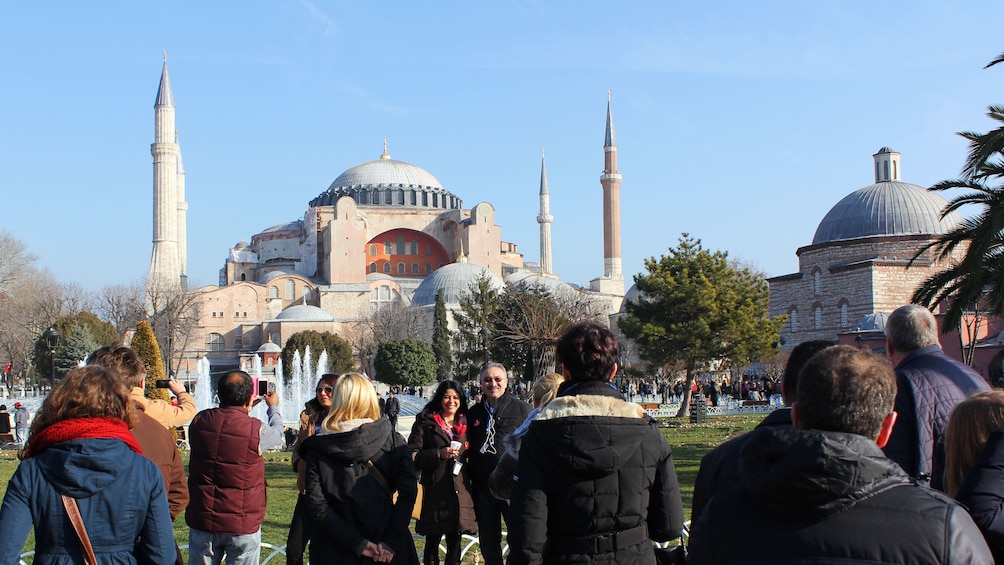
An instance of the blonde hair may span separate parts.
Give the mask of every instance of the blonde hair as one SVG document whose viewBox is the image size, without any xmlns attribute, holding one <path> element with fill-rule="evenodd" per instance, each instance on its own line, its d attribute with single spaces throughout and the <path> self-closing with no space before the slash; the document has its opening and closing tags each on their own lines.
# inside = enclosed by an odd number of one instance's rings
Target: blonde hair
<svg viewBox="0 0 1004 565">
<path fill-rule="evenodd" d="M 975 394 L 956 405 L 951 414 L 947 425 L 945 441 L 946 460 L 945 481 L 948 494 L 955 495 L 965 475 L 969 472 L 984 449 L 992 432 L 1004 430 L 1004 390 L 993 390 Z"/>
<path fill-rule="evenodd" d="M 557 373 L 551 373 L 537 379 L 531 387 L 530 395 L 533 406 L 540 409 L 555 398 L 559 385 L 565 381 L 565 377 Z"/>
<path fill-rule="evenodd" d="M 322 429 L 329 432 L 341 431 L 341 423 L 349 420 L 365 418 L 376 420 L 381 417 L 377 396 L 372 384 L 366 377 L 358 373 L 345 373 L 337 377 L 332 385 L 334 389 L 331 396 L 331 407 L 328 414 L 322 422 Z"/>
</svg>

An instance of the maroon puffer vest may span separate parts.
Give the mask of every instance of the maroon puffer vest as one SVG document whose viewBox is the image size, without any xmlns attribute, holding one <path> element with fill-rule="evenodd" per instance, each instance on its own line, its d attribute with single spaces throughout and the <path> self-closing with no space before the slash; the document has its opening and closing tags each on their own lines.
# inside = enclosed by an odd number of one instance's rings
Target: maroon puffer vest
<svg viewBox="0 0 1004 565">
<path fill-rule="evenodd" d="M 191 450 L 189 477 L 190 502 L 186 512 L 186 523 L 192 528 L 208 532 L 241 535 L 255 533 L 263 523 L 266 506 L 264 461 L 259 452 L 259 440 L 262 423 L 249 415 L 244 407 L 223 407 L 199 412 L 192 421 L 189 430 Z"/>
</svg>

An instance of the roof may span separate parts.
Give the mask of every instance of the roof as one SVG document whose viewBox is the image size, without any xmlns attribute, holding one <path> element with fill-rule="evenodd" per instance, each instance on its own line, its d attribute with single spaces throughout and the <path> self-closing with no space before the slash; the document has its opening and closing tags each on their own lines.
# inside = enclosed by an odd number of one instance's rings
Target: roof
<svg viewBox="0 0 1004 565">
<path fill-rule="evenodd" d="M 321 206 L 334 205 L 337 200 L 343 196 L 352 196 L 360 206 L 387 206 L 413 208 L 458 209 L 462 206 L 460 199 L 442 187 L 442 183 L 428 171 L 410 163 L 391 159 L 385 151 L 381 158 L 351 167 L 336 178 L 326 191 L 310 202 L 310 206 Z M 409 190 L 407 195 L 390 193 L 395 190 Z M 417 195 L 411 196 L 410 191 L 415 191 Z M 425 193 L 423 198 L 419 193 Z"/>
<path fill-rule="evenodd" d="M 276 320 L 303 322 L 313 322 L 334 321 L 334 317 L 324 310 L 318 307 L 310 305 L 297 305 L 286 308 L 276 316 Z"/>
<path fill-rule="evenodd" d="M 434 271 L 424 279 L 416 290 L 412 300 L 412 305 L 417 306 L 435 305 L 436 295 L 441 288 L 444 292 L 444 301 L 448 303 L 457 304 L 469 291 L 471 284 L 483 276 L 487 276 L 493 288 L 500 290 L 504 287 L 504 282 L 500 277 L 482 266 L 466 262 L 459 262 L 446 265 Z"/>
<path fill-rule="evenodd" d="M 895 181 L 884 181 L 864 187 L 844 197 L 827 213 L 818 226 L 812 241 L 813 245 L 835 241 L 874 236 L 899 235 L 940 235 L 946 233 L 964 221 L 960 213 L 952 211 L 943 221 L 940 216 L 948 202 L 941 196 L 916 185 Z"/>
</svg>

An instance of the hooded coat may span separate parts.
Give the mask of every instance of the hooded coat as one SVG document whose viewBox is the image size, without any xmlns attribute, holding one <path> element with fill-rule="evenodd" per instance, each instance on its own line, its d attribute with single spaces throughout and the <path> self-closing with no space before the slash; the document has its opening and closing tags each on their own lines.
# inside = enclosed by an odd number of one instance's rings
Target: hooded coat
<svg viewBox="0 0 1004 565">
<path fill-rule="evenodd" d="M 624 401 L 610 383 L 592 382 L 561 384 L 559 397 L 543 408 L 523 439 L 513 483 L 509 527 L 509 565 L 532 563 L 566 563 L 655 564 L 652 540 L 665 541 L 681 536 L 683 515 L 680 493 L 670 447 L 657 428 L 657 423 L 636 404 Z"/>
<path fill-rule="evenodd" d="M 448 436 L 447 432 L 434 421 L 431 414 L 423 412 L 418 415 L 409 438 L 409 447 L 415 455 L 415 466 L 420 473 L 423 490 L 423 499 L 420 518 L 416 526 L 416 533 L 429 536 L 464 533 L 477 534 L 477 525 L 469 478 L 466 470 L 467 450 L 466 434 L 455 439 L 464 444 L 457 461 L 462 465 L 460 474 L 454 474 L 455 463 L 452 459 L 442 460 L 439 455 L 440 448 L 448 447 L 453 439 Z"/>
<path fill-rule="evenodd" d="M 0 514 L 0 563 L 18 563 L 20 553 L 30 530 L 35 524 L 35 565 L 82 563 L 83 550 L 62 503 L 61 494 L 69 495 L 76 500 L 97 559 L 103 565 L 146 563 L 161 565 L 175 562 L 176 554 L 172 523 L 165 494 L 164 480 L 156 464 L 133 451 L 119 439 L 94 438 L 67 441 L 53 444 L 37 455 L 21 462 L 8 484 Z"/>
<path fill-rule="evenodd" d="M 349 431 L 312 436 L 303 442 L 299 451 L 307 463 L 307 491 L 314 520 L 309 553 L 311 563 L 361 564 L 373 562 L 360 554 L 367 541 L 384 544 L 395 553 L 394 564 L 415 565 L 418 559 L 409 525 L 417 493 L 417 479 L 410 451 L 403 437 L 392 430 L 388 418 L 360 424 Z M 396 501 L 364 463 L 371 461 L 392 491 L 397 493 Z"/>
<path fill-rule="evenodd" d="M 757 563 L 830 563 L 991 564 L 993 560 L 980 532 L 963 507 L 937 491 L 918 485 L 893 461 L 885 457 L 873 440 L 855 434 L 777 427 L 754 430 L 740 456 L 741 485 L 712 497 L 691 531 L 688 564 Z"/>
<path fill-rule="evenodd" d="M 975 522 L 982 532 L 995 557 L 996 563 L 1004 563 L 1004 493 L 1004 432 L 998 431 L 990 434 L 986 446 L 960 484 L 955 498 L 967 507 Z"/>
</svg>

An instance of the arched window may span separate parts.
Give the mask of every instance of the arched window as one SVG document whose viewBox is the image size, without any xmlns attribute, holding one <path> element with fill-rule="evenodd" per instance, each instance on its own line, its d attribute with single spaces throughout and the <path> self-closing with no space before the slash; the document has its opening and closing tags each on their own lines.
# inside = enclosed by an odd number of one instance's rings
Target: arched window
<svg viewBox="0 0 1004 565">
<path fill-rule="evenodd" d="M 417 241 L 412 240 L 410 243 L 410 254 L 415 255 L 419 254 L 418 253 L 418 246 Z"/>
<path fill-rule="evenodd" d="M 397 240 L 397 254 L 403 255 L 407 253 L 406 248 L 406 244 L 405 239 L 403 235 L 398 235 Z"/>
<path fill-rule="evenodd" d="M 411 266 L 411 274 L 416 275 L 420 274 L 419 268 L 419 264 L 417 263 L 412 263 Z"/>
<path fill-rule="evenodd" d="M 401 262 L 399 262 L 397 266 L 397 274 L 405 274 L 406 272 L 405 263 Z"/>
<path fill-rule="evenodd" d="M 370 262 L 369 272 L 372 273 L 376 273 L 377 271 L 377 264 L 376 262 L 372 262 L 371 264 Z"/>
<path fill-rule="evenodd" d="M 844 302 L 840 304 L 840 327 L 848 327 L 849 323 L 848 318 L 848 303 Z"/>
<path fill-rule="evenodd" d="M 242 281 L 246 281 L 246 273 L 241 273 L 240 280 Z"/>
<path fill-rule="evenodd" d="M 385 190 L 385 198 L 384 203 L 388 205 L 392 204 L 392 190 L 388 188 L 388 189 Z"/>
<path fill-rule="evenodd" d="M 303 289 L 303 294 L 302 294 L 304 301 L 310 300 L 311 290 L 309 286 L 304 286 Z"/>
<path fill-rule="evenodd" d="M 271 298 L 278 298 L 278 288 L 275 286 L 270 286 L 269 288 L 268 297 Z"/>
<path fill-rule="evenodd" d="M 384 262 L 383 265 L 383 272 L 387 274 L 391 273 L 391 266 L 389 262 Z"/>
<path fill-rule="evenodd" d="M 404 205 L 405 203 L 405 192 L 402 188 L 397 191 L 398 195 L 398 204 L 400 205 Z"/>
<path fill-rule="evenodd" d="M 822 309 L 819 305 L 814 308 L 814 328 L 818 330 L 822 328 Z"/>
<path fill-rule="evenodd" d="M 369 249 L 369 253 L 372 257 L 373 256 L 377 255 L 377 245 L 375 244 L 370 244 Z"/>
<path fill-rule="evenodd" d="M 432 270 L 432 265 L 428 263 L 426 263 L 425 266 L 425 273 L 426 275 L 431 274 Z"/>
<path fill-rule="evenodd" d="M 285 300 L 295 300 L 295 282 L 292 280 L 285 280 Z"/>
<path fill-rule="evenodd" d="M 813 292 L 816 296 L 820 295 L 821 291 L 821 275 L 819 269 L 816 269 L 813 273 Z"/>
<path fill-rule="evenodd" d="M 384 251 L 386 255 L 390 255 L 393 254 L 393 243 L 390 241 L 385 241 L 384 246 Z"/>
<path fill-rule="evenodd" d="M 216 333 L 211 333 L 207 336 L 206 343 L 206 349 L 209 351 L 223 351 L 225 346 L 224 338 L 222 334 Z"/>
<path fill-rule="evenodd" d="M 797 309 L 792 308 L 789 313 L 789 320 L 790 332 L 795 333 L 798 331 L 797 316 Z"/>
</svg>

